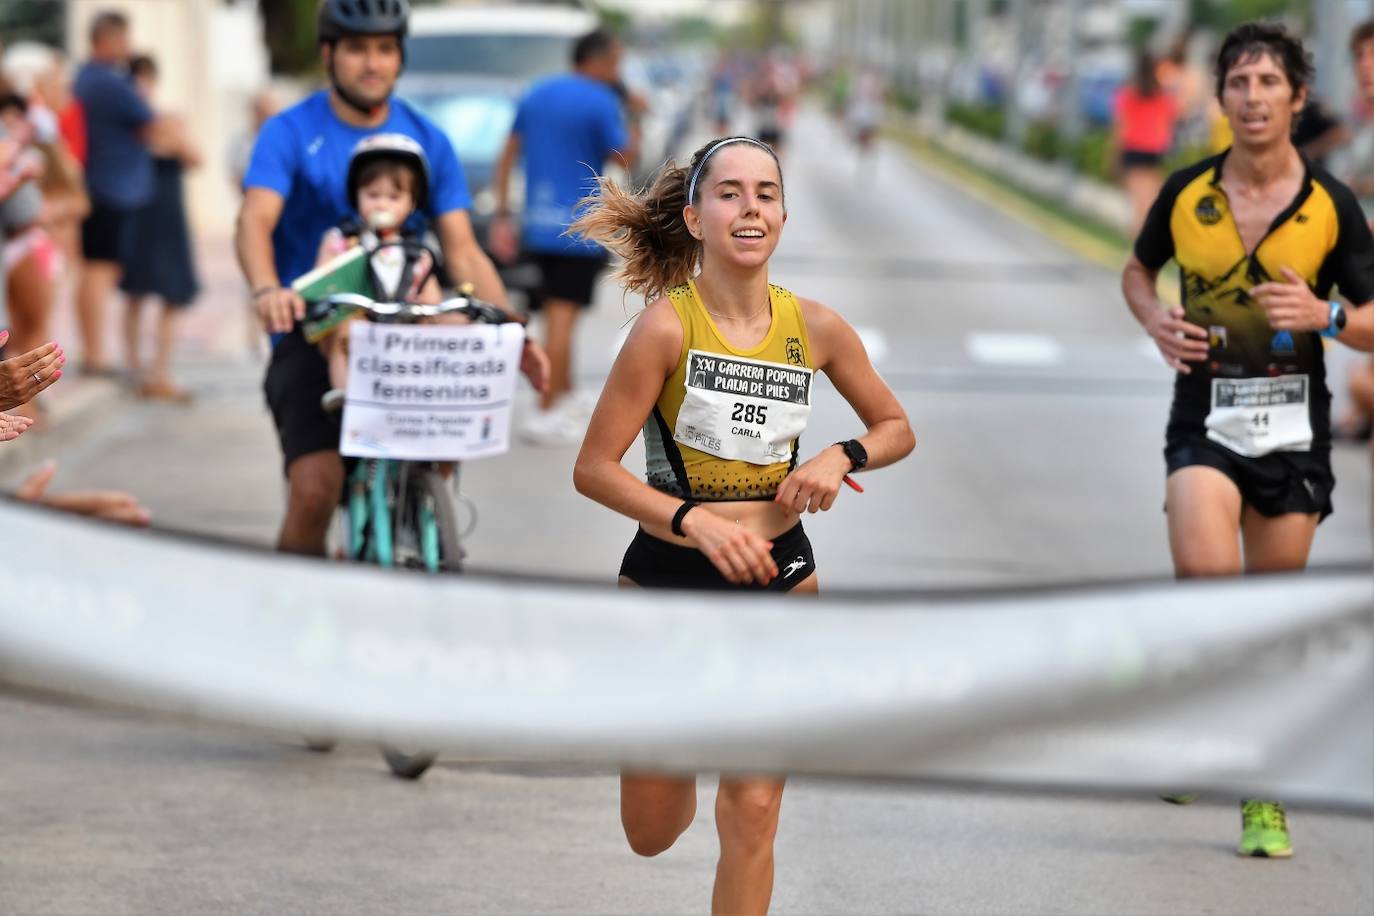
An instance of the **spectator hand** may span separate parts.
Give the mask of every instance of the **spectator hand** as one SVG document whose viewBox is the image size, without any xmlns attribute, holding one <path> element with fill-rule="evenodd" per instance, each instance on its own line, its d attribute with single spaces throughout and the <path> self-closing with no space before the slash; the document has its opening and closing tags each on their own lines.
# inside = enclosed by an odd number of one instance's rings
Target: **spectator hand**
<svg viewBox="0 0 1374 916">
<path fill-rule="evenodd" d="M 305 318 L 305 302 L 296 292 L 288 288 L 280 287 L 265 290 L 254 297 L 253 305 L 265 328 L 272 333 L 289 333 L 297 322 Z"/>
<path fill-rule="evenodd" d="M 65 357 L 61 347 L 54 342 L 0 362 L 0 412 L 29 402 L 38 394 L 61 378 Z M 0 347 L 10 338 L 8 330 L 0 330 Z"/>
<path fill-rule="evenodd" d="M 4 413 L 0 413 L 0 442 L 15 440 L 26 431 L 34 423 L 31 418 Z"/>
<path fill-rule="evenodd" d="M 24 481 L 16 491 L 15 496 L 20 499 L 42 504 L 68 512 L 141 527 L 149 525 L 151 514 L 131 494 L 115 491 L 75 491 L 67 493 L 47 495 L 46 491 L 56 471 L 56 463 L 49 461 Z"/>
</svg>

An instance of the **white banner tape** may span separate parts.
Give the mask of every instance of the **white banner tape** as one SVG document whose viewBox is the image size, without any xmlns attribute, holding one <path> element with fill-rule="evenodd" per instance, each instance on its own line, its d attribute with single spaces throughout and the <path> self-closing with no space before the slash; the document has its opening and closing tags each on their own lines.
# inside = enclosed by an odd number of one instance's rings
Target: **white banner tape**
<svg viewBox="0 0 1374 916">
<path fill-rule="evenodd" d="M 374 739 L 503 759 L 608 763 L 688 770 L 783 771 L 1153 789 L 1209 789 L 1362 807 L 1374 807 L 1374 581 L 1364 572 L 956 596 L 850 595 L 823 599 L 656 592 L 474 576 L 440 578 L 315 561 L 99 525 L 13 503 L 0 503 L 11 574 L 0 596 L 0 680 L 296 732 Z"/>
</svg>

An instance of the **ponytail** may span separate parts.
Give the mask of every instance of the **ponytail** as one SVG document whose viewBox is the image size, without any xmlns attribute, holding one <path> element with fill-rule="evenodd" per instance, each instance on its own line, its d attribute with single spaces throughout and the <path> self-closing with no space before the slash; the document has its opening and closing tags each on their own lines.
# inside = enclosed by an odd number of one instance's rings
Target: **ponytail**
<svg viewBox="0 0 1374 916">
<path fill-rule="evenodd" d="M 687 201 L 688 170 L 669 161 L 651 184 L 638 195 L 627 191 L 608 178 L 598 178 L 599 193 L 585 199 L 580 206 L 581 214 L 567 232 L 596 242 L 625 260 L 616 277 L 628 291 L 642 294 L 649 300 L 657 299 L 668 289 L 685 283 L 695 274 L 700 258 L 701 244 L 688 230 L 682 214 Z"/>
</svg>

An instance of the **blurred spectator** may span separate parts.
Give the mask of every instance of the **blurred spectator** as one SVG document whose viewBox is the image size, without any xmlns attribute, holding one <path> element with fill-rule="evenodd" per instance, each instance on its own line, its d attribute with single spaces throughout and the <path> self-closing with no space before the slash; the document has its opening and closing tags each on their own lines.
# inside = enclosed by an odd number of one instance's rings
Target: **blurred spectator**
<svg viewBox="0 0 1374 916">
<path fill-rule="evenodd" d="M 861 174 L 867 174 L 864 170 L 864 161 L 879 128 L 884 112 L 886 85 L 880 74 L 873 67 L 864 67 L 854 82 L 847 101 L 847 117 L 849 129 L 859 151 Z"/>
<path fill-rule="evenodd" d="M 542 312 L 551 372 L 550 384 L 541 397 L 541 408 L 524 425 L 523 436 L 538 444 L 575 444 L 584 433 L 590 405 L 572 397 L 572 335 L 579 313 L 592 303 L 597 280 L 607 263 L 607 253 L 597 244 L 565 235 L 580 201 L 596 190 L 596 178 L 609 159 L 631 169 L 638 141 L 628 124 L 616 88 L 620 81 L 621 42 L 609 31 L 598 30 L 580 39 L 573 48 L 573 71 L 537 82 L 519 103 L 511 133 L 497 166 L 493 184 L 497 197 L 497 212 L 490 229 L 490 247 L 497 258 L 510 263 L 522 248 L 539 268 L 541 278 L 531 302 L 531 310 Z M 526 196 L 519 239 L 507 211 L 511 170 L 520 155 L 524 161 Z"/>
<path fill-rule="evenodd" d="M 47 337 L 61 259 L 59 249 L 41 223 L 42 209 L 37 219 L 23 228 L 8 233 L 3 244 L 3 262 L 11 345 L 17 352 L 25 352 L 41 344 Z M 9 135 L 34 134 L 23 99 L 0 81 L 0 120 Z M 40 174 L 43 169 L 43 156 L 32 142 L 20 155 L 29 165 L 30 170 Z M 35 401 L 15 407 L 15 413 L 36 420 L 39 408 Z"/>
<path fill-rule="evenodd" d="M 739 59 L 734 53 L 722 51 L 716 60 L 711 74 L 711 98 L 710 103 L 715 131 L 718 136 L 724 136 L 730 131 L 741 72 Z"/>
<path fill-rule="evenodd" d="M 36 145 L 43 157 L 43 171 L 40 186 L 44 201 L 44 227 L 61 249 L 68 274 L 79 260 L 79 232 L 81 223 L 90 212 L 81 160 L 84 155 L 84 116 L 71 91 L 70 78 L 61 54 L 46 46 L 30 42 L 14 45 L 5 52 L 0 68 L 16 94 L 25 100 L 29 119 L 35 128 Z"/>
<path fill-rule="evenodd" d="M 18 123 L 13 134 L 0 120 L 0 239 L 7 239 L 21 233 L 37 223 L 42 216 L 42 198 L 34 178 L 39 174 L 39 165 L 30 154 L 29 145 L 33 130 L 26 122 Z M 0 324 L 7 323 L 6 283 L 0 282 Z M 1 332 L 6 340 L 9 332 Z M 5 344 L 0 339 L 0 348 Z"/>
<path fill-rule="evenodd" d="M 127 254 L 128 225 L 133 213 L 153 199 L 155 185 L 153 160 L 143 136 L 157 130 L 152 110 L 134 89 L 126 74 L 130 43 L 127 18 L 116 12 L 101 12 L 93 18 L 90 30 L 90 58 L 76 78 L 75 91 L 85 113 L 89 145 L 85 172 L 92 209 L 81 229 L 84 261 L 77 292 L 77 311 L 83 346 L 83 371 L 92 374 L 111 374 L 112 370 L 104 349 L 104 304 L 120 279 Z"/>
<path fill-rule="evenodd" d="M 1327 164 L 1326 157 L 1333 151 L 1346 145 L 1352 138 L 1352 131 L 1318 99 L 1309 93 L 1307 100 L 1296 121 L 1293 138 L 1294 145 L 1314 163 L 1324 168 Z"/>
<path fill-rule="evenodd" d="M 755 137 L 770 146 L 781 156 L 787 132 L 795 114 L 796 96 L 800 88 L 800 74 L 780 50 L 774 50 L 764 56 L 750 84 L 751 100 L 755 121 Z"/>
<path fill-rule="evenodd" d="M 1157 78 L 1156 62 L 1148 51 L 1142 50 L 1138 54 L 1131 81 L 1119 90 L 1114 101 L 1114 141 L 1119 171 L 1132 211 L 1131 238 L 1138 234 L 1148 211 L 1163 185 L 1162 160 L 1172 144 L 1177 112 L 1176 100 L 1161 88 Z"/>
<path fill-rule="evenodd" d="M 124 333 L 127 366 L 142 397 L 188 404 L 191 394 L 172 379 L 171 360 L 179 314 L 193 301 L 199 290 L 183 199 L 183 169 L 197 167 L 202 159 L 181 118 L 164 114 L 157 117 L 157 129 L 147 137 L 154 159 L 155 176 L 153 199 L 132 214 L 127 227 L 130 243 L 119 288 L 126 294 Z M 163 301 L 157 324 L 153 359 L 145 374 L 140 351 L 140 322 L 143 301 L 151 295 Z M 158 74 L 155 61 L 150 56 L 137 56 L 130 61 L 130 72 L 139 93 L 151 106 L 155 94 Z"/>
</svg>

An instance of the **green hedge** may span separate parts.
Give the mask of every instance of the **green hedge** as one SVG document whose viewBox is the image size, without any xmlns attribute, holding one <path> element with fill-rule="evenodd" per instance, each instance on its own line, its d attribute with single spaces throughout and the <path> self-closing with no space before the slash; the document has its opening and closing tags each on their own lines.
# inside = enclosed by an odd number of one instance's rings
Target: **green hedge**
<svg viewBox="0 0 1374 916">
<path fill-rule="evenodd" d="M 996 140 L 1001 140 L 1006 134 L 1005 113 L 1001 108 L 975 104 L 956 102 L 951 101 L 946 108 L 946 117 L 949 122 L 975 133 Z"/>
</svg>

